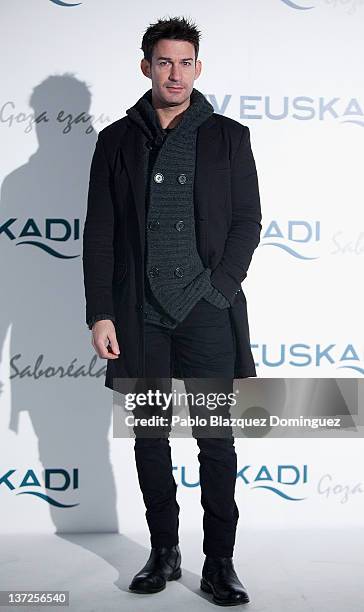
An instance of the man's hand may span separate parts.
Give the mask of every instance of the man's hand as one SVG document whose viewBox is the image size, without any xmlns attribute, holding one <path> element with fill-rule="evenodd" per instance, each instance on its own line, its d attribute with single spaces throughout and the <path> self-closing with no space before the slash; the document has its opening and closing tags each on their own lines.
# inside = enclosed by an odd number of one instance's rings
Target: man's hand
<svg viewBox="0 0 364 612">
<path fill-rule="evenodd" d="M 96 322 L 92 328 L 92 345 L 100 358 L 113 359 L 118 359 L 120 352 L 116 336 L 115 327 L 113 321 L 104 319 Z"/>
</svg>

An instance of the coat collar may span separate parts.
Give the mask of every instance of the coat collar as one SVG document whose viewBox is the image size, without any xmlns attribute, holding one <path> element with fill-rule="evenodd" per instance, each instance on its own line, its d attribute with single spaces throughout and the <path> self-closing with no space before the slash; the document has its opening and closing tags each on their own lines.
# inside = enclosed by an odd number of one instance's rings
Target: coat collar
<svg viewBox="0 0 364 612">
<path fill-rule="evenodd" d="M 132 108 L 127 109 L 126 113 L 133 122 L 141 129 L 148 139 L 153 140 L 164 136 L 164 131 L 161 126 L 157 113 L 152 103 L 152 89 L 148 89 Z M 214 112 L 213 107 L 199 90 L 193 88 L 190 97 L 190 104 L 184 112 L 181 119 L 177 125 L 173 130 L 173 138 L 180 136 L 187 131 L 191 132 L 197 130 L 200 125 L 206 121 Z"/>
</svg>

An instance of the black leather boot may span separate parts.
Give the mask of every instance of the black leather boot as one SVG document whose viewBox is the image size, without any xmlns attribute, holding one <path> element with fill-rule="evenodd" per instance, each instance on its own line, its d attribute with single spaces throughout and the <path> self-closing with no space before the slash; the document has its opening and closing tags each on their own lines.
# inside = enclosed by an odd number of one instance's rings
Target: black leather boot
<svg viewBox="0 0 364 612">
<path fill-rule="evenodd" d="M 200 586 L 203 591 L 208 593 L 212 593 L 212 598 L 213 602 L 219 605 L 237 605 L 247 603 L 250 601 L 247 591 L 239 579 L 235 571 L 232 558 L 228 557 L 210 557 L 206 556 L 202 571 L 202 577 Z"/>
<path fill-rule="evenodd" d="M 166 581 L 176 580 L 181 577 L 182 572 L 180 567 L 181 563 L 181 554 L 178 544 L 170 548 L 164 547 L 152 547 L 149 558 L 146 564 L 134 577 L 128 589 L 136 593 L 155 593 L 163 590 L 166 586 Z"/>
</svg>

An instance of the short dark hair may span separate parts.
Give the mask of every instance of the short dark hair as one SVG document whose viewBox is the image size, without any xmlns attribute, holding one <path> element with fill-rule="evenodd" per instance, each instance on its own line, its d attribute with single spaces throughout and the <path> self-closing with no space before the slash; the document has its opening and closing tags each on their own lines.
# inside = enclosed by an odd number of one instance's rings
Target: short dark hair
<svg viewBox="0 0 364 612">
<path fill-rule="evenodd" d="M 151 63 L 152 59 L 154 45 L 161 39 L 182 40 L 187 41 L 193 44 L 195 49 L 195 60 L 197 60 L 199 49 L 199 43 L 201 34 L 194 23 L 183 17 L 170 17 L 167 19 L 160 19 L 154 24 L 150 24 L 143 36 L 141 49 L 144 54 L 144 58 Z"/>
</svg>

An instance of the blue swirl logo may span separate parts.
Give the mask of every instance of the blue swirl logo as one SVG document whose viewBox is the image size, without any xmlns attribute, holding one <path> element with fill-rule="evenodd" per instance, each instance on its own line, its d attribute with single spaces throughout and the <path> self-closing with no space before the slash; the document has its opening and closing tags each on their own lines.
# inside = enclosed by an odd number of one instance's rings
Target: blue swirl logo
<svg viewBox="0 0 364 612">
<path fill-rule="evenodd" d="M 307 498 L 303 497 L 293 497 L 275 487 L 266 485 L 257 485 L 250 488 L 254 489 L 258 489 L 257 488 L 268 490 L 276 494 L 286 500 L 291 501 L 301 501 Z"/>
<path fill-rule="evenodd" d="M 26 491 L 22 492 L 16 494 L 18 495 L 22 495 L 26 494 L 33 495 L 45 501 L 49 504 L 56 507 L 61 508 L 69 508 L 74 507 L 79 505 L 79 503 L 73 504 L 64 504 L 56 500 L 45 494 L 39 492 L 33 491 Z"/>
<path fill-rule="evenodd" d="M 61 0 L 50 0 L 50 1 L 59 6 L 66 7 L 72 7 L 77 6 L 83 3 L 68 3 Z"/>
<path fill-rule="evenodd" d="M 294 2 L 291 0 L 282 0 L 282 2 L 288 6 L 293 9 L 300 10 L 310 10 L 316 7 L 312 6 L 303 6 Z"/>
</svg>

